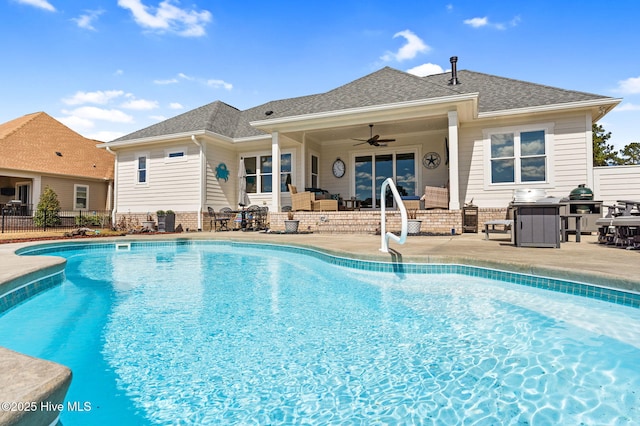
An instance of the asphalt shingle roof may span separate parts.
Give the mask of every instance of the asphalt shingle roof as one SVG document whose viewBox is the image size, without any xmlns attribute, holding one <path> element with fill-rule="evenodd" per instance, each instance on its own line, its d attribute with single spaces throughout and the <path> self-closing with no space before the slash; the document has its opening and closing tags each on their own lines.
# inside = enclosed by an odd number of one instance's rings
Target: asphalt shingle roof
<svg viewBox="0 0 640 426">
<path fill-rule="evenodd" d="M 42 173 L 83 177 L 97 179 L 113 179 L 114 171 L 114 156 L 104 150 L 96 147 L 99 141 L 85 138 L 67 127 L 44 112 L 39 112 L 20 117 L 0 125 L 0 168 Z"/>
<path fill-rule="evenodd" d="M 446 97 L 460 94 L 479 93 L 479 112 L 498 111 L 608 98 L 603 96 L 542 85 L 465 70 L 458 71 L 459 85 L 449 85 L 450 74 L 446 73 L 422 77 L 415 76 L 389 67 L 385 68 L 324 93 L 294 98 L 273 101 L 242 111 L 218 101 L 193 110 L 119 138 L 115 141 L 130 140 L 206 130 L 233 138 L 237 138 L 264 135 L 264 132 L 251 126 L 249 122 L 274 118 L 281 118 L 417 100 Z M 271 115 L 264 115 L 268 111 L 272 111 Z"/>
</svg>

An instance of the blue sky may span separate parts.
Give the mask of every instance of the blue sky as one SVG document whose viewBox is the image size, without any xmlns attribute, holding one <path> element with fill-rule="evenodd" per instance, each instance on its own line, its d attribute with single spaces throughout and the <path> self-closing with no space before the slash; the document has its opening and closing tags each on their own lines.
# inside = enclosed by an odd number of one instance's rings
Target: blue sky
<svg viewBox="0 0 640 426">
<path fill-rule="evenodd" d="M 44 111 L 86 137 L 107 141 L 219 99 L 242 110 L 268 101 L 327 91 L 387 66 L 421 75 L 449 70 L 449 57 L 459 56 L 458 68 L 624 99 L 621 104 L 601 121 L 617 148 L 640 139 L 640 55 L 636 54 L 640 40 L 640 2 L 559 1 L 403 1 L 353 0 L 292 2 L 288 1 L 136 0 L 0 0 L 0 49 L 2 53 L 0 123 L 34 112 Z"/>
</svg>

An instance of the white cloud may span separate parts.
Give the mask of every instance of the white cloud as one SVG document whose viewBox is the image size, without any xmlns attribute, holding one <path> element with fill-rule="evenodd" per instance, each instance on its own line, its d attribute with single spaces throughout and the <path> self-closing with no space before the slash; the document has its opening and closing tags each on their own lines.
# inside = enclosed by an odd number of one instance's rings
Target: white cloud
<svg viewBox="0 0 640 426">
<path fill-rule="evenodd" d="M 70 98 L 62 99 L 62 102 L 68 105 L 79 105 L 89 103 L 98 104 L 103 105 L 109 103 L 113 99 L 117 98 L 124 95 L 124 92 L 120 90 L 114 90 L 110 91 L 105 91 L 85 92 L 79 91 Z"/>
<path fill-rule="evenodd" d="M 82 134 L 81 130 L 92 129 L 94 126 L 94 121 L 90 120 L 76 116 L 69 115 L 71 116 L 60 117 L 56 117 L 56 119 L 68 127 L 73 129 L 78 132 Z"/>
<path fill-rule="evenodd" d="M 216 89 L 223 88 L 227 90 L 232 90 L 233 86 L 232 84 L 220 79 L 205 79 L 198 77 L 192 77 L 187 75 L 183 73 L 178 73 L 177 77 L 169 79 L 161 80 L 154 80 L 154 83 L 160 85 L 176 84 L 183 80 L 187 81 L 191 81 Z"/>
<path fill-rule="evenodd" d="M 56 10 L 53 5 L 52 5 L 46 0 L 18 0 L 19 3 L 36 7 L 43 9 L 48 11 L 55 12 Z"/>
<path fill-rule="evenodd" d="M 94 31 L 96 31 L 95 26 L 94 28 L 93 23 L 104 11 L 102 10 L 96 10 L 92 11 L 86 11 L 86 14 L 81 15 L 77 18 L 71 18 L 78 26 L 78 27 Z"/>
<path fill-rule="evenodd" d="M 114 74 L 115 76 L 119 76 L 124 74 L 124 71 L 120 69 L 119 69 L 115 71 Z"/>
<path fill-rule="evenodd" d="M 181 104 L 176 102 L 172 102 L 171 104 L 170 102 L 169 108 L 175 110 L 182 109 L 185 107 Z"/>
<path fill-rule="evenodd" d="M 207 86 L 217 89 L 219 88 L 223 88 L 227 90 L 231 90 L 233 87 L 233 85 L 222 80 L 216 79 L 211 79 L 206 82 Z"/>
<path fill-rule="evenodd" d="M 463 20 L 464 24 L 469 25 L 474 28 L 479 28 L 485 26 L 487 26 L 489 22 L 487 17 L 483 17 L 481 18 L 477 17 L 475 18 Z"/>
<path fill-rule="evenodd" d="M 148 117 L 154 120 L 159 122 L 168 119 L 164 116 L 160 115 L 152 115 L 154 116 L 150 116 Z"/>
<path fill-rule="evenodd" d="M 419 53 L 427 53 L 431 48 L 422 41 L 419 37 L 409 30 L 405 30 L 394 34 L 393 38 L 401 37 L 405 38 L 406 42 L 398 51 L 397 53 L 388 52 L 380 58 L 384 61 L 392 61 L 390 60 L 403 61 L 408 59 L 412 59 Z"/>
<path fill-rule="evenodd" d="M 125 132 L 107 131 L 98 131 L 98 132 L 86 134 L 83 134 L 84 137 L 92 139 L 99 141 L 111 141 L 125 135 Z"/>
<path fill-rule="evenodd" d="M 620 106 L 616 107 L 613 111 L 614 112 L 635 111 L 640 111 L 640 105 L 629 103 L 625 103 Z"/>
<path fill-rule="evenodd" d="M 505 30 L 509 27 L 514 27 L 518 25 L 521 20 L 520 16 L 515 16 L 508 24 L 502 23 L 496 23 L 490 22 L 489 18 L 485 16 L 486 17 L 476 17 L 469 19 L 464 20 L 463 23 L 472 27 L 475 28 L 489 27 L 500 30 Z"/>
<path fill-rule="evenodd" d="M 627 94 L 636 94 L 640 93 L 640 77 L 633 78 L 629 78 L 625 80 L 619 81 L 618 86 L 618 91 Z"/>
<path fill-rule="evenodd" d="M 132 99 L 122 104 L 121 107 L 126 109 L 141 110 L 149 110 L 158 108 L 158 101 L 153 101 L 141 99 Z"/>
<path fill-rule="evenodd" d="M 100 120 L 118 123 L 131 123 L 134 121 L 132 116 L 125 113 L 117 109 L 107 109 L 90 106 L 85 106 L 70 110 L 63 110 L 62 112 L 67 115 L 74 117 L 73 119 Z"/>
<path fill-rule="evenodd" d="M 170 79 L 160 80 L 153 80 L 154 84 L 163 85 L 175 84 L 178 83 L 178 79 L 174 78 Z"/>
<path fill-rule="evenodd" d="M 443 68 L 436 64 L 426 63 L 421 65 L 414 67 L 406 71 L 408 73 L 422 77 L 435 74 L 439 74 L 445 72 Z"/>
<path fill-rule="evenodd" d="M 199 37 L 206 34 L 204 26 L 212 19 L 211 13 L 205 10 L 200 12 L 193 10 L 182 9 L 172 4 L 172 0 L 165 0 L 161 2 L 158 7 L 153 7 L 144 5 L 141 0 L 118 0 L 118 5 L 123 8 L 131 11 L 136 22 L 141 26 L 148 29 L 162 33 L 165 32 L 172 32 L 185 37 Z"/>
</svg>

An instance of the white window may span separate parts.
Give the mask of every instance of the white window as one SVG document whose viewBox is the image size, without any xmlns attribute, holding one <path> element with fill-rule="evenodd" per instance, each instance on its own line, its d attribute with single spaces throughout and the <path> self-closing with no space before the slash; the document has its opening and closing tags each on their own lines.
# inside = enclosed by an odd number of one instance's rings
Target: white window
<svg viewBox="0 0 640 426">
<path fill-rule="evenodd" d="M 187 161 L 187 151 L 185 147 L 179 147 L 177 148 L 165 149 L 165 162 L 174 162 Z"/>
<path fill-rule="evenodd" d="M 524 128 L 513 128 L 495 129 L 485 132 L 485 160 L 487 164 L 485 176 L 489 185 L 499 186 L 518 184 L 550 184 L 551 168 L 551 151 L 552 129 L 550 125 L 542 125 L 540 126 L 528 126 Z"/>
<path fill-rule="evenodd" d="M 247 190 L 248 193 L 271 193 L 273 189 L 273 180 L 272 155 L 258 155 L 256 156 L 245 156 L 244 160 L 246 172 Z M 281 173 L 279 178 L 280 188 L 281 192 L 288 192 L 287 183 L 291 183 L 292 167 L 292 153 L 283 153 L 281 156 Z"/>
<path fill-rule="evenodd" d="M 75 184 L 74 187 L 74 210 L 80 210 L 88 208 L 89 194 L 89 188 L 87 185 L 83 185 Z"/>
<path fill-rule="evenodd" d="M 136 183 L 141 184 L 146 184 L 148 181 L 148 167 L 149 155 L 146 153 L 136 154 Z"/>
</svg>

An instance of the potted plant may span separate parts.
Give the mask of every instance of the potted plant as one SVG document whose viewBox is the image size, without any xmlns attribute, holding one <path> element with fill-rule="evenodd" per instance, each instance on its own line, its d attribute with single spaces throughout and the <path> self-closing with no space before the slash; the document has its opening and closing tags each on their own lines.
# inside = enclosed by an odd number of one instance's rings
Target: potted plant
<svg viewBox="0 0 640 426">
<path fill-rule="evenodd" d="M 171 210 L 163 211 L 165 210 L 159 210 L 156 212 L 158 219 L 158 232 L 175 232 L 175 213 Z"/>
<path fill-rule="evenodd" d="M 408 222 L 407 230 L 408 234 L 413 234 L 413 235 L 421 233 L 420 232 L 420 230 L 422 221 L 417 219 L 417 209 L 409 209 L 411 210 L 407 210 Z"/>
<path fill-rule="evenodd" d="M 284 221 L 285 225 L 285 232 L 288 233 L 295 233 L 298 231 L 299 221 L 294 219 L 294 215 L 293 211 L 288 211 L 287 214 L 287 219 Z"/>
</svg>

